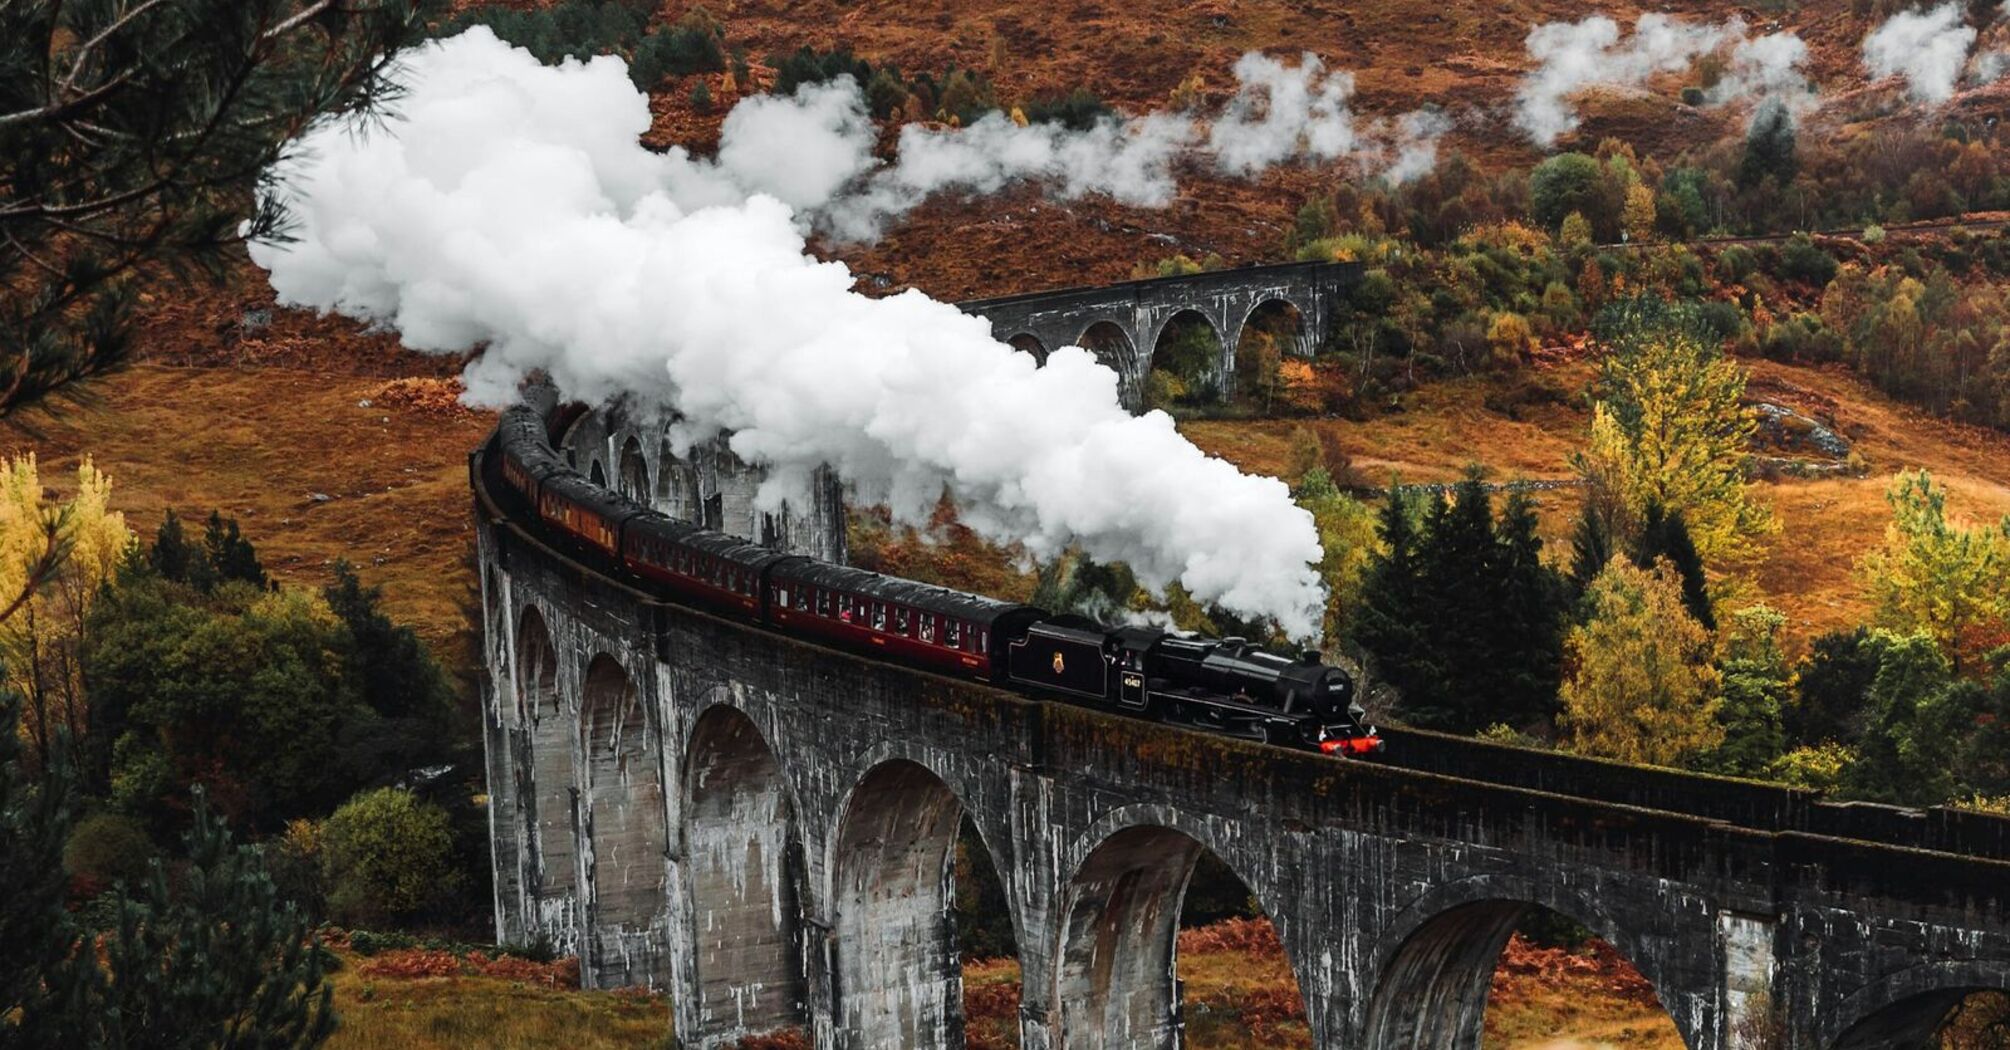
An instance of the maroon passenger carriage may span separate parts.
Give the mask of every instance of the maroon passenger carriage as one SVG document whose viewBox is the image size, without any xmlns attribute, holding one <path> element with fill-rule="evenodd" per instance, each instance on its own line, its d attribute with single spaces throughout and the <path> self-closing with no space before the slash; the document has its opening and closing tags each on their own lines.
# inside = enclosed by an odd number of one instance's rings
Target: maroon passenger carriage
<svg viewBox="0 0 2010 1050">
<path fill-rule="evenodd" d="M 796 637 L 937 673 L 982 681 L 1030 694 L 1282 745 L 1358 757 L 1379 752 L 1384 742 L 1364 722 L 1349 675 L 1309 654 L 1293 661 L 1237 639 L 1200 639 L 1143 627 L 1110 628 L 1090 620 L 774 551 L 725 534 L 678 521 L 586 480 L 554 452 L 545 420 L 526 407 L 506 411 L 491 442 L 470 457 L 477 493 L 496 492 L 541 523 L 544 542 L 668 601 L 727 616 Z"/>
</svg>

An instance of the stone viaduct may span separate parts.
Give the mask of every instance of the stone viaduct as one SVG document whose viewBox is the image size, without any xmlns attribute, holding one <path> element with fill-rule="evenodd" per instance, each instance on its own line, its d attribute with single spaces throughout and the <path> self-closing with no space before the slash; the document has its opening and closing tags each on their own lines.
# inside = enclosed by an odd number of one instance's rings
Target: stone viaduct
<svg viewBox="0 0 2010 1050">
<path fill-rule="evenodd" d="M 1785 789 L 1596 762 L 1424 734 L 1394 733 L 1389 763 L 1350 762 L 1200 735 L 879 664 L 660 602 L 572 559 L 533 523 L 505 517 L 478 482 L 476 506 L 486 640 L 485 720 L 498 934 L 509 941 L 543 938 L 580 955 L 589 986 L 648 985 L 668 992 L 678 1046 L 723 1047 L 751 1033 L 799 1028 L 819 1050 L 937 1049 L 963 1046 L 951 860 L 962 819 L 972 820 L 1005 890 L 1024 968 L 1019 1026 L 1025 1050 L 1180 1046 L 1175 933 L 1186 881 L 1203 849 L 1236 871 L 1277 925 L 1321 1050 L 1478 1048 L 1490 973 L 1520 915 L 1538 905 L 1578 919 L 1619 948 L 1652 983 L 1691 1050 L 1851 1050 L 1919 1044 L 1954 1002 L 1975 989 L 2010 989 L 2010 821 L 1970 814 L 1825 804 Z"/>
<path fill-rule="evenodd" d="M 1040 358 L 1061 346 L 1083 345 L 1119 374 L 1124 402 L 1135 410 L 1143 405 L 1143 384 L 1155 349 L 1169 326 L 1177 320 L 1193 319 L 1207 324 L 1218 338 L 1222 353 L 1213 378 L 1223 397 L 1232 389 L 1236 351 L 1246 325 L 1262 311 L 1287 307 L 1296 320 L 1295 352 L 1309 357 L 1325 333 L 1335 300 L 1360 280 L 1360 264 L 1311 262 L 1248 267 L 1094 287 L 1041 292 L 967 302 L 961 308 L 992 321 L 994 336 Z"/>
</svg>

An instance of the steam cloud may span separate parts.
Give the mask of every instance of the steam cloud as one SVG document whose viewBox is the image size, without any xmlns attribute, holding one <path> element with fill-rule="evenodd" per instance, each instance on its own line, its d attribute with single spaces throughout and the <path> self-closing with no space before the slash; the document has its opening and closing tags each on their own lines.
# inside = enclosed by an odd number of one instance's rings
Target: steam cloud
<svg viewBox="0 0 2010 1050">
<path fill-rule="evenodd" d="M 1719 24 L 1698 24 L 1660 13 L 1642 14 L 1628 37 L 1610 17 L 1592 16 L 1576 22 L 1554 22 L 1535 27 L 1526 37 L 1526 50 L 1538 67 L 1525 77 L 1518 91 L 1515 121 L 1539 146 L 1548 147 L 1580 125 L 1578 114 L 1570 99 L 1574 93 L 1592 85 L 1639 86 L 1655 75 L 1684 71 L 1702 56 L 1730 48 L 1727 73 L 1707 95 L 1712 105 L 1764 98 L 1807 99 L 1809 87 L 1801 69 L 1808 55 L 1806 44 L 1791 31 L 1750 37 L 1746 24 L 1738 17 Z"/>
<path fill-rule="evenodd" d="M 904 127 L 894 162 L 873 172 L 859 184 L 822 202 L 791 201 L 813 212 L 819 226 L 854 241 L 875 238 L 887 223 L 941 192 L 990 194 L 1018 182 L 1039 182 L 1064 199 L 1099 193 L 1128 204 L 1155 208 L 1171 203 L 1177 188 L 1172 166 L 1185 155 L 1204 155 L 1224 174 L 1248 178 L 1285 162 L 1353 159 L 1399 183 L 1421 175 L 1435 164 L 1438 140 L 1451 126 L 1431 111 L 1414 112 L 1389 125 L 1379 120 L 1360 127 L 1350 107 L 1355 85 L 1349 72 L 1328 70 L 1317 56 L 1306 52 L 1294 66 L 1258 53 L 1248 53 L 1234 67 L 1237 90 L 1219 112 L 1204 120 L 1180 113 L 1158 112 L 1139 117 L 1103 119 L 1084 132 L 1046 123 L 1021 126 L 996 111 L 963 128 Z M 865 104 L 850 80 L 787 100 L 767 100 L 765 114 L 782 120 L 778 107 L 795 106 L 824 112 L 834 99 L 851 99 L 862 120 Z M 868 124 L 860 149 L 871 148 Z"/>
<path fill-rule="evenodd" d="M 619 397 L 679 414 L 671 438 L 683 444 L 729 430 L 734 453 L 769 470 L 759 501 L 769 507 L 806 495 L 813 470 L 829 463 L 867 500 L 885 502 L 902 522 L 923 522 L 946 487 L 970 527 L 993 540 L 1020 540 L 1035 557 L 1053 557 L 1072 543 L 1101 561 L 1125 560 L 1152 586 L 1174 582 L 1243 616 L 1270 616 L 1295 637 L 1316 638 L 1323 595 L 1312 565 L 1321 556 L 1315 526 L 1278 480 L 1245 475 L 1184 441 L 1163 412 L 1132 417 L 1119 405 L 1116 376 L 1080 347 L 1057 350 L 1043 367 L 991 338 L 986 322 L 913 291 L 879 301 L 855 294 L 847 268 L 809 256 L 792 206 L 824 200 L 869 163 L 848 144 L 856 114 L 829 92 L 734 112 L 740 136 L 713 161 L 641 147 L 651 114 L 617 58 L 549 68 L 478 28 L 407 54 L 398 114 L 375 127 L 339 122 L 314 128 L 280 169 L 276 193 L 297 217 L 291 242 L 251 246 L 283 302 L 393 325 L 416 350 L 456 353 L 487 344 L 466 375 L 471 401 L 508 404 L 528 371 L 545 370 L 565 396 L 593 402 Z M 802 134 L 787 143 L 745 132 L 787 124 Z"/>
<path fill-rule="evenodd" d="M 1951 1 L 1929 10 L 1903 11 L 1895 14 L 1865 38 L 1862 48 L 1864 66 L 1878 77 L 1898 75 L 1906 80 L 1910 94 L 1919 101 L 1937 105 L 1952 98 L 1979 32 L 1964 23 L 1960 4 Z M 1976 65 L 1981 80 L 1992 80 L 2002 70 L 1996 56 L 1986 54 Z"/>
</svg>

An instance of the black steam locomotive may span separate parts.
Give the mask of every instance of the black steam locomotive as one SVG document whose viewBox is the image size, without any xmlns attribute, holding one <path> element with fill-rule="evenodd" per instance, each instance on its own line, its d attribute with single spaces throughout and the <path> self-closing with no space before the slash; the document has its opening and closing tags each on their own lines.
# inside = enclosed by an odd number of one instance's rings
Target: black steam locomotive
<svg viewBox="0 0 2010 1050">
<path fill-rule="evenodd" d="M 1234 638 L 1207 641 L 1142 627 L 1109 628 L 1091 621 L 775 551 L 667 517 L 586 480 L 554 453 L 545 420 L 528 408 L 506 412 L 493 439 L 470 457 L 476 488 L 531 514 L 544 526 L 544 539 L 575 557 L 619 571 L 628 582 L 664 600 L 688 605 L 810 640 L 939 673 L 971 678 L 1035 695 L 1287 746 L 1358 756 L 1379 752 L 1385 743 L 1363 720 L 1350 675 L 1309 653 L 1294 661 Z"/>
</svg>

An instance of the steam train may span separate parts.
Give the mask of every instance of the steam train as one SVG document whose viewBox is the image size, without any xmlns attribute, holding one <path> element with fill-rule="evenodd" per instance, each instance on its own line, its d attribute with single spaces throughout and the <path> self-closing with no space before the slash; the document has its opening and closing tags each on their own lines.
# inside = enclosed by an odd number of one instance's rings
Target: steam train
<svg viewBox="0 0 2010 1050">
<path fill-rule="evenodd" d="M 469 458 L 476 485 L 544 525 L 547 539 L 576 557 L 618 569 L 629 583 L 661 599 L 813 641 L 933 672 L 976 680 L 1028 694 L 1279 745 L 1357 757 L 1378 753 L 1385 743 L 1363 720 L 1350 675 L 1309 652 L 1296 660 L 1270 653 L 1237 638 L 1205 640 L 1142 627 L 1109 628 L 1092 621 L 772 550 L 668 517 L 586 480 L 554 451 L 545 420 L 530 408 L 507 411 L 489 443 Z"/>
</svg>

